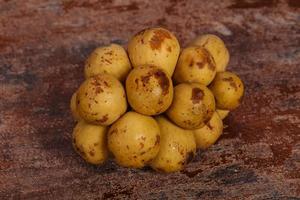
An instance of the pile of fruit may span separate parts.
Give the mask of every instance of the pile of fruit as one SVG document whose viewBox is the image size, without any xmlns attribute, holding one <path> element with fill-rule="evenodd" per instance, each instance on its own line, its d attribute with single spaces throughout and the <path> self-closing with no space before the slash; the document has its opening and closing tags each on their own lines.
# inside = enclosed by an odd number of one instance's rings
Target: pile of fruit
<svg viewBox="0 0 300 200">
<path fill-rule="evenodd" d="M 87 59 L 84 70 L 86 80 L 81 84 L 79 88 L 73 95 L 71 101 L 71 109 L 74 119 L 78 122 L 73 131 L 73 146 L 77 153 L 89 163 L 98 165 L 104 163 L 110 154 L 118 164 L 125 167 L 140 168 L 148 166 L 158 171 L 171 172 L 182 170 L 195 156 L 197 148 L 206 149 L 215 143 L 222 133 L 223 129 L 223 120 L 229 112 L 239 106 L 244 92 L 244 85 L 238 76 L 231 72 L 225 71 L 229 60 L 229 53 L 224 43 L 219 37 L 210 34 L 199 36 L 185 48 L 181 49 L 178 40 L 170 31 L 162 28 L 151 28 L 142 31 L 133 36 L 129 42 L 127 52 L 122 46 L 115 44 L 95 49 Z"/>
</svg>

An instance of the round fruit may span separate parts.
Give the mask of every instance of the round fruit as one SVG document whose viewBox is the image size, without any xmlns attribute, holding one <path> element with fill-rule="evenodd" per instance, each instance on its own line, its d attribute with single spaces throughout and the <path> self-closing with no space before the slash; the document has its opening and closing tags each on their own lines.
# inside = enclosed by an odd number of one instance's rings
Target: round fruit
<svg viewBox="0 0 300 200">
<path fill-rule="evenodd" d="M 195 138 L 196 140 L 197 148 L 203 149 L 207 149 L 209 147 L 214 144 L 221 135 L 223 130 L 223 124 L 222 120 L 217 113 L 218 112 L 215 112 L 209 122 L 203 127 L 194 131 Z"/>
<path fill-rule="evenodd" d="M 88 78 L 99 74 L 104 73 L 110 74 L 117 78 L 118 80 L 123 81 L 125 80 L 127 75 L 131 69 L 131 65 L 129 59 L 125 50 L 122 46 L 115 44 L 111 44 L 108 46 L 100 47 L 94 50 L 88 58 L 85 64 L 85 77 Z"/>
<path fill-rule="evenodd" d="M 192 131 L 183 129 L 177 126 L 164 117 L 160 115 L 157 119 L 161 132 L 161 142 L 159 152 L 155 159 L 149 164 L 152 168 L 158 171 L 167 172 L 173 172 L 181 170 L 193 159 L 196 153 L 196 145 L 194 136 Z"/>
<path fill-rule="evenodd" d="M 106 126 L 111 124 L 119 118 L 123 114 L 126 112 L 127 106 L 126 97 L 124 89 L 122 85 L 116 78 L 111 75 L 105 74 L 100 74 L 85 80 L 81 85 L 77 93 L 77 108 L 81 118 L 90 123 L 102 125 Z"/>
<path fill-rule="evenodd" d="M 89 163 L 94 164 L 103 164 L 107 159 L 108 155 L 108 151 L 106 141 L 106 127 L 88 124 L 83 121 L 79 121 L 81 122 L 78 122 L 73 131 L 73 146 L 76 152 L 84 159 Z"/>
<path fill-rule="evenodd" d="M 244 86 L 241 80 L 238 76 L 233 73 L 227 71 L 225 72 L 221 72 L 217 73 L 215 78 L 209 87 L 215 96 L 217 108 L 227 110 L 232 110 L 236 108 L 240 105 L 242 97 L 243 97 L 244 90 Z"/>
<path fill-rule="evenodd" d="M 130 73 L 127 78 L 126 83 L 126 90 L 129 103 L 134 110 L 142 114 L 149 115 L 156 115 L 161 113 L 165 111 L 171 105 L 173 97 L 173 87 L 171 78 L 166 74 L 163 70 L 153 66 L 141 66 L 143 67 L 134 68 Z"/>
<path fill-rule="evenodd" d="M 214 79 L 216 72 L 216 68 L 215 63 L 213 59 L 210 54 L 205 48 L 197 46 L 192 46 L 184 49 L 182 51 L 179 57 L 179 59 L 175 69 L 174 75 L 174 79 L 177 83 L 190 82 L 195 82 L 207 85 Z"/>
<path fill-rule="evenodd" d="M 167 115 L 174 123 L 183 128 L 188 129 L 195 129 L 203 127 L 205 123 L 209 121 L 213 114 L 215 110 L 215 102 L 214 97 L 210 90 L 205 86 L 201 84 L 197 83 L 184 83 L 177 85 L 174 89 L 174 96 L 173 101 L 170 107 L 167 111 Z"/>
<path fill-rule="evenodd" d="M 129 41 L 128 48 L 128 53 L 133 67 L 138 67 L 142 65 L 154 65 L 166 71 L 169 76 L 172 76 L 179 55 L 180 49 L 179 43 L 175 36 L 169 31 L 165 29 L 161 28 L 149 28 L 151 29 L 146 29 L 138 33 Z"/>
<path fill-rule="evenodd" d="M 116 162 L 120 165 L 125 167 L 142 168 L 154 158 L 157 154 L 159 150 L 160 142 L 160 132 L 159 127 L 157 123 L 152 117 L 143 115 L 135 112 L 128 112 L 112 125 L 108 133 L 108 145 L 109 149 L 115 157 Z"/>
<path fill-rule="evenodd" d="M 209 51 L 209 52 L 212 56 L 216 64 L 216 68 L 217 72 L 225 71 L 229 61 L 229 52 L 221 38 L 218 37 L 218 36 L 211 34 L 205 34 L 207 35 L 203 35 L 195 39 L 191 44 L 192 45 L 202 46 L 203 47 Z"/>
</svg>

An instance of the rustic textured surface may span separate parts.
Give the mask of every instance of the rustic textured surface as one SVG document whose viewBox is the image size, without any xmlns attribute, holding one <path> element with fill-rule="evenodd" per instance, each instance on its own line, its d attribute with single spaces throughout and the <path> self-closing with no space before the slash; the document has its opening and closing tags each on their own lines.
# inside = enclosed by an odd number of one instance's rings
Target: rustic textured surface
<svg viewBox="0 0 300 200">
<path fill-rule="evenodd" d="M 199 1 L 195 0 L 183 1 L 156 1 L 151 3 L 145 0 L 127 1 L 115 0 L 105 1 L 89 0 L 47 0 L 0 0 L 0 168 L 0 199 L 108 199 L 112 198 L 157 199 L 300 199 L 300 4 L 298 0 L 230 1 Z M 125 44 L 130 36 L 143 28 L 160 25 L 174 31 L 183 46 L 196 35 L 204 33 L 216 33 L 225 40 L 231 53 L 231 57 L 229 69 L 237 72 L 245 81 L 246 91 L 243 105 L 231 114 L 225 121 L 228 126 L 219 142 L 206 152 L 198 152 L 197 157 L 184 172 L 169 174 L 159 174 L 148 169 L 140 170 L 131 170 L 119 167 L 111 161 L 102 167 L 95 167 L 85 164 L 73 151 L 70 139 L 71 132 L 74 125 L 69 112 L 69 100 L 72 93 L 83 79 L 82 70 L 84 59 L 97 46 L 114 42 Z"/>
</svg>

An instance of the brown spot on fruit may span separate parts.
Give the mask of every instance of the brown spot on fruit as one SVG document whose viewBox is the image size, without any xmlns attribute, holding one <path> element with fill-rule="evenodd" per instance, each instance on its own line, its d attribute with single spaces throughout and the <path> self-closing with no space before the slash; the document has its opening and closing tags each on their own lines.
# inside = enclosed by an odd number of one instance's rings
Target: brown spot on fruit
<svg viewBox="0 0 300 200">
<path fill-rule="evenodd" d="M 144 141 L 147 139 L 145 138 L 147 137 L 143 136 L 140 138 Z"/>
<path fill-rule="evenodd" d="M 200 70 L 201 69 L 204 68 L 205 64 L 204 62 L 197 62 L 196 64 Z"/>
<path fill-rule="evenodd" d="M 161 100 L 159 100 L 158 105 L 162 105 L 163 103 L 163 101 Z"/>
<path fill-rule="evenodd" d="M 192 94 L 191 99 L 193 104 L 201 103 L 199 102 L 203 99 L 204 95 L 203 91 L 199 88 L 193 88 L 192 90 Z"/>
<path fill-rule="evenodd" d="M 171 39 L 171 36 L 168 31 L 161 29 L 159 29 L 154 31 L 154 35 L 152 37 L 150 41 L 150 45 L 153 50 L 159 50 L 161 47 L 161 45 L 165 39 Z"/>
<path fill-rule="evenodd" d="M 92 158 L 95 154 L 94 151 L 90 151 L 89 153 L 91 157 L 92 155 Z"/>
<path fill-rule="evenodd" d="M 192 58 L 189 64 L 189 67 L 192 67 L 194 64 L 194 60 Z"/>
<path fill-rule="evenodd" d="M 160 143 L 160 136 L 158 134 L 156 137 L 155 145 L 159 145 Z"/>
<path fill-rule="evenodd" d="M 144 86 L 147 84 L 148 84 L 149 80 L 150 80 L 151 74 L 147 74 L 149 75 L 143 76 L 142 75 L 141 80 Z"/>
<path fill-rule="evenodd" d="M 145 146 L 144 145 L 143 143 L 140 143 L 140 147 L 141 149 Z"/>
<path fill-rule="evenodd" d="M 104 53 L 107 55 L 112 55 L 113 53 L 113 51 L 109 51 Z"/>
<path fill-rule="evenodd" d="M 227 77 L 229 78 L 224 78 L 221 80 L 229 82 L 230 86 L 236 90 L 236 92 L 238 88 L 232 77 Z"/>
<path fill-rule="evenodd" d="M 127 145 L 126 146 L 126 147 L 129 151 L 129 146 Z"/>
<path fill-rule="evenodd" d="M 104 81 L 104 85 L 107 87 L 109 87 L 109 86 L 107 82 L 108 81 Z"/>
<path fill-rule="evenodd" d="M 167 49 L 168 52 L 171 52 L 172 50 L 171 46 L 168 46 Z"/>
<path fill-rule="evenodd" d="M 106 114 L 100 119 L 96 120 L 96 122 L 103 123 L 107 121 L 108 119 L 108 114 Z"/>
<path fill-rule="evenodd" d="M 110 64 L 112 64 L 112 62 L 110 60 L 106 59 L 103 60 Z"/>
<path fill-rule="evenodd" d="M 94 147 L 95 146 L 99 145 L 99 143 L 94 143 Z"/>
<path fill-rule="evenodd" d="M 216 66 L 214 59 L 211 55 L 206 49 L 202 48 L 203 49 L 204 59 L 205 59 L 204 61 L 206 62 L 203 62 L 208 64 L 208 68 L 213 71 L 215 70 Z"/>
<path fill-rule="evenodd" d="M 155 78 L 157 79 L 162 90 L 162 95 L 167 95 L 169 93 L 169 89 L 170 83 L 168 78 L 166 74 L 166 73 L 159 69 L 154 73 Z"/>
<path fill-rule="evenodd" d="M 98 94 L 102 93 L 104 90 L 100 87 L 99 86 L 95 88 L 95 93 Z"/>
</svg>

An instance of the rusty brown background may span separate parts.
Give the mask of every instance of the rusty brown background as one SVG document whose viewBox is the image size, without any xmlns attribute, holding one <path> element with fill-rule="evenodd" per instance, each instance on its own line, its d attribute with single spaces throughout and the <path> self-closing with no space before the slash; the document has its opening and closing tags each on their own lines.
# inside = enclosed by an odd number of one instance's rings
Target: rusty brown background
<svg viewBox="0 0 300 200">
<path fill-rule="evenodd" d="M 95 0 L 0 0 L 0 159 L 0 199 L 153 199 L 300 199 L 300 0 L 256 0 L 240 1 L 178 0 L 174 1 L 118 0 L 99 1 Z M 87 56 L 95 47 L 114 42 L 126 45 L 129 37 L 145 27 L 162 26 L 174 31 L 183 46 L 198 34 L 213 33 L 223 37 L 231 53 L 229 69 L 238 73 L 245 82 L 246 92 L 243 105 L 231 114 L 225 121 L 227 127 L 219 142 L 207 151 L 198 153 L 196 158 L 185 171 L 172 174 L 160 174 L 149 169 L 135 170 L 122 168 L 110 161 L 105 166 L 95 167 L 84 163 L 74 152 L 71 145 L 70 136 L 74 123 L 69 112 L 69 100 L 72 93 L 83 79 L 83 63 Z"/>
</svg>

